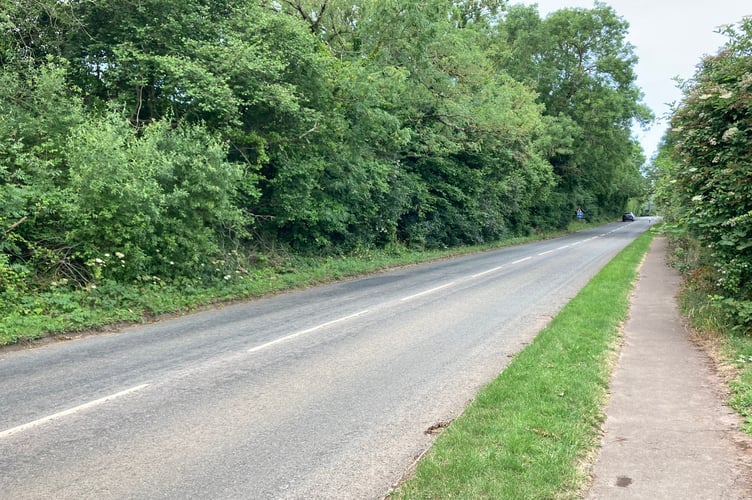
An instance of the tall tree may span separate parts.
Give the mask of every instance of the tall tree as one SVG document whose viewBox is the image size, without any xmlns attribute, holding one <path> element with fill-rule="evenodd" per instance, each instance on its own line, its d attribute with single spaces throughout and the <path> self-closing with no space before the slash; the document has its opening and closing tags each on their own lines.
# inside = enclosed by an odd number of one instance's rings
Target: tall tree
<svg viewBox="0 0 752 500">
<path fill-rule="evenodd" d="M 495 50 L 497 66 L 510 72 L 514 77 L 531 85 L 536 91 L 549 119 L 548 157 L 558 176 L 557 199 L 550 209 L 564 215 L 558 223 L 565 224 L 575 207 L 581 206 L 592 215 L 611 214 L 622 210 L 628 198 L 640 194 L 640 184 L 633 181 L 640 178 L 640 167 L 643 161 L 638 144 L 630 133 L 633 122 L 646 123 L 652 115 L 641 102 L 642 95 L 635 82 L 634 66 L 637 60 L 632 47 L 626 40 L 628 25 L 613 9 L 598 2 L 593 9 L 562 9 L 541 20 L 536 7 L 517 6 L 510 8 L 499 28 L 499 45 Z"/>
<path fill-rule="evenodd" d="M 457 2 L 434 0 L 429 2 L 413 3 L 361 1 L 355 5 L 328 2 L 324 21 L 318 25 L 330 50 L 346 63 L 349 86 L 337 92 L 342 101 L 352 125 L 365 144 L 375 146 L 378 161 L 391 161 L 392 179 L 398 179 L 401 190 L 392 192 L 387 199 L 399 199 L 397 229 L 401 238 L 415 243 L 441 245 L 492 239 L 510 231 L 523 230 L 532 190 L 544 195 L 550 181 L 550 168 L 538 158 L 533 142 L 541 130 L 540 113 L 532 95 L 512 79 L 493 71 L 483 51 L 483 31 L 500 5 L 496 2 Z M 483 24 L 482 15 L 489 16 Z"/>
</svg>

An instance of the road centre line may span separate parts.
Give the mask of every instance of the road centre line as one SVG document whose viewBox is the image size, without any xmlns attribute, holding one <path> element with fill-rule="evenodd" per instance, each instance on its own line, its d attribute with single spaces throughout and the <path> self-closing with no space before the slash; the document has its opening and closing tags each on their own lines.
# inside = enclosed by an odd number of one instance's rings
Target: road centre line
<svg viewBox="0 0 752 500">
<path fill-rule="evenodd" d="M 411 300 L 421 296 L 429 294 L 451 286 L 457 283 L 453 281 L 425 291 L 417 293 L 413 295 L 400 299 L 402 302 Z"/>
<path fill-rule="evenodd" d="M 503 266 L 498 266 L 488 270 L 472 275 L 471 274 L 471 278 L 477 278 L 497 271 L 503 268 L 505 266 L 501 265 Z"/>
<path fill-rule="evenodd" d="M 8 429 L 4 431 L 0 432 L 0 439 L 31 429 L 61 418 L 86 410 L 121 397 L 141 390 L 149 386 L 151 384 L 143 384 L 81 405 L 33 421 L 25 424 Z"/>
<path fill-rule="evenodd" d="M 338 323 L 346 321 L 365 314 L 369 312 L 367 309 L 359 312 L 324 323 L 318 325 L 269 342 L 252 348 L 248 349 L 247 353 L 254 353 L 280 343 L 286 342 L 295 338 L 315 331 Z"/>
<path fill-rule="evenodd" d="M 151 384 L 142 384 L 60 412 L 0 432 L 0 439 L 19 433 L 100 405 L 113 400 L 144 389 Z M 367 314 L 370 310 L 364 310 L 308 328 L 249 349 L 246 353 L 253 353 L 333 325 Z M 402 303 L 455 285 L 457 281 L 453 281 L 400 299 Z M 507 265 L 502 265 L 473 275 L 470 278 L 477 278 L 498 271 Z M 536 255 L 543 256 L 584 242 L 579 241 L 571 244 L 561 246 L 555 249 L 542 252 Z M 510 262 L 514 265 L 533 259 L 532 255 Z M 605 236 L 623 228 L 618 228 L 610 232 L 599 235 L 601 237 Z M 589 241 L 597 237 L 593 237 L 583 241 Z"/>
<path fill-rule="evenodd" d="M 274 340 L 249 349 L 248 348 L 247 353 L 254 353 L 275 345 L 291 340 L 298 337 L 332 325 L 352 319 L 370 312 L 369 310 L 364 310 L 359 312 L 327 322 L 318 325 Z M 436 287 L 399 299 L 400 302 L 406 302 L 422 296 L 430 294 L 455 285 L 458 281 L 452 281 Z M 528 256 L 514 261 L 509 264 L 500 265 L 482 272 L 471 275 L 469 279 L 474 279 L 500 270 L 508 265 L 516 265 L 533 259 L 533 256 Z M 582 243 L 581 241 L 570 244 L 564 245 L 555 249 L 539 253 L 538 257 Z M 584 241 L 592 240 L 594 237 Z"/>
<path fill-rule="evenodd" d="M 518 264 L 532 259 L 532 257 L 530 256 L 523 258 L 512 262 L 511 264 Z"/>
</svg>

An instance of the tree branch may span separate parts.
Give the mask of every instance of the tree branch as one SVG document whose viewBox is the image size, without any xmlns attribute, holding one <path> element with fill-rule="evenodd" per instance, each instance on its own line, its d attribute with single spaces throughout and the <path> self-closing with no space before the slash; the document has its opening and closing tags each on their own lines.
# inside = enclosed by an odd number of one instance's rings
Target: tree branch
<svg viewBox="0 0 752 500">
<path fill-rule="evenodd" d="M 27 220 L 28 218 L 27 216 L 23 216 L 23 217 L 13 224 L 8 228 L 5 230 L 5 234 L 8 234 L 19 226 Z"/>
</svg>

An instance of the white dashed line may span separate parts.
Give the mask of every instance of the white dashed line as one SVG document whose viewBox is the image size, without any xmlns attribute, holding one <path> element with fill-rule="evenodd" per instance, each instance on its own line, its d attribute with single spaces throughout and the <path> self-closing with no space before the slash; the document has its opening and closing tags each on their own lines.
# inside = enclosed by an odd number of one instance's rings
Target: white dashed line
<svg viewBox="0 0 752 500">
<path fill-rule="evenodd" d="M 308 329 L 300 331 L 284 337 L 266 343 L 247 350 L 248 353 L 254 353 L 280 343 L 286 342 L 295 338 L 318 330 L 338 323 L 346 321 L 365 314 L 369 312 L 367 309 L 359 312 L 324 323 L 318 325 Z"/>
<path fill-rule="evenodd" d="M 511 264 L 518 264 L 532 259 L 532 257 L 530 256 L 523 258 L 512 262 Z"/>
<path fill-rule="evenodd" d="M 321 324 L 305 330 L 297 332 L 252 348 L 248 349 L 247 353 L 253 353 L 281 343 L 286 342 L 298 337 L 332 325 L 352 319 L 370 312 L 365 310 L 360 312 Z M 501 265 L 472 275 L 468 278 L 465 278 L 461 281 L 478 278 L 498 271 L 510 265 L 516 265 L 533 259 L 533 256 L 529 256 Z M 406 302 L 423 296 L 428 295 L 455 285 L 458 281 L 452 281 L 436 287 L 399 299 L 399 302 Z M 596 238 L 595 236 L 588 239 L 561 246 L 555 249 L 542 252 L 536 255 L 541 256 L 560 251 Z"/>
<path fill-rule="evenodd" d="M 453 285 L 455 284 L 455 282 L 451 282 L 425 291 L 400 299 L 402 301 L 408 301 L 424 295 L 430 294 Z"/>
<path fill-rule="evenodd" d="M 471 278 L 477 278 L 497 271 L 502 269 L 505 266 L 497 266 L 497 267 L 478 273 L 471 276 Z"/>
<path fill-rule="evenodd" d="M 50 422 L 76 413 L 100 405 L 104 403 L 146 388 L 150 384 L 144 384 L 101 398 L 49 416 L 41 418 L 31 422 L 0 432 L 0 439 L 37 427 Z"/>
</svg>

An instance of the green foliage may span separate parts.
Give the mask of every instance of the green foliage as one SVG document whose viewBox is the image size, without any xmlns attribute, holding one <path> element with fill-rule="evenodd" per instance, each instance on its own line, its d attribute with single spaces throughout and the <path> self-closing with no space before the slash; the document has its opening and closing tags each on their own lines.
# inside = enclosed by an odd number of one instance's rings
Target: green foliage
<svg viewBox="0 0 752 500">
<path fill-rule="evenodd" d="M 66 237 L 73 242 L 79 242 L 78 255 L 97 275 L 131 281 L 139 276 L 153 274 L 166 278 L 181 276 L 200 276 L 211 260 L 222 257 L 223 237 L 229 241 L 243 232 L 242 214 L 232 204 L 235 187 L 243 175 L 239 165 L 226 162 L 226 148 L 201 127 L 185 125 L 173 130 L 165 122 L 157 122 L 143 129 L 139 136 L 128 122 L 111 113 L 103 119 L 84 124 L 72 131 L 66 157 L 70 171 L 70 181 L 63 194 L 70 201 L 61 215 L 62 222 L 68 229 Z"/>
<path fill-rule="evenodd" d="M 732 395 L 729 404 L 742 415 L 745 419 L 744 429 L 747 433 L 752 434 L 752 337 L 748 336 L 733 336 L 727 340 L 724 346 L 726 356 L 729 362 L 733 364 L 737 371 L 737 376 L 735 381 L 731 383 Z"/>
<path fill-rule="evenodd" d="M 586 207 L 589 216 L 616 210 L 641 190 L 633 169 L 640 159 L 626 129 L 641 110 L 632 75 L 633 56 L 622 40 L 626 25 L 608 8 L 568 11 L 542 21 L 535 10 L 504 10 L 506 2 L 495 0 L 404 2 L 393 0 L 251 2 L 208 0 L 71 1 L 43 0 L 0 0 L 0 203 L 0 267 L 7 293 L 45 293 L 63 286 L 88 287 L 108 281 L 121 285 L 149 281 L 196 283 L 252 272 L 257 256 L 272 248 L 324 256 L 404 245 L 437 248 L 480 243 L 569 224 L 575 205 Z M 587 46 L 587 68 L 577 67 L 576 48 Z"/>
<path fill-rule="evenodd" d="M 677 228 L 687 232 L 690 238 L 696 238 L 707 253 L 715 274 L 715 283 L 711 295 L 715 304 L 729 315 L 737 327 L 745 331 L 752 331 L 752 235 L 749 222 L 752 218 L 752 193 L 749 180 L 752 155 L 749 146 L 752 136 L 752 21 L 748 18 L 737 25 L 723 28 L 730 41 L 716 55 L 705 57 L 693 80 L 684 83 L 685 97 L 672 116 L 672 127 L 658 166 L 662 174 L 659 184 L 659 193 L 666 204 L 671 207 L 670 217 Z"/>
<path fill-rule="evenodd" d="M 556 218 L 554 214 L 572 214 L 577 207 L 583 207 L 590 217 L 614 216 L 626 208 L 629 199 L 644 196 L 645 187 L 640 171 L 644 158 L 636 140 L 630 135 L 633 121 L 644 123 L 651 119 L 651 114 L 641 102 L 642 95 L 635 83 L 634 65 L 638 61 L 626 39 L 628 25 L 612 8 L 598 2 L 593 9 L 563 9 L 552 13 L 544 19 L 540 19 L 536 7 L 514 6 L 509 9 L 498 30 L 498 45 L 493 51 L 497 67 L 508 70 L 512 76 L 533 86 L 538 92 L 539 100 L 545 107 L 547 132 L 541 144 L 558 178 L 556 191 L 560 196 L 551 197 L 542 212 L 553 214 L 550 222 L 564 228 L 569 220 L 567 216 Z"/>
<path fill-rule="evenodd" d="M 19 265 L 11 265 L 8 255 L 0 254 L 0 312 L 4 314 L 8 312 L 10 305 L 16 303 L 27 291 L 28 270 Z"/>
<path fill-rule="evenodd" d="M 57 0 L 0 0 L 0 67 L 13 66 L 30 70 L 44 64 L 48 56 L 55 57 L 60 55 L 65 42 L 66 35 L 75 28 L 77 21 L 74 11 L 67 2 L 61 2 Z"/>
<path fill-rule="evenodd" d="M 11 267 L 25 269 L 27 280 L 38 282 L 59 260 L 58 255 L 69 251 L 61 239 L 57 215 L 61 204 L 66 203 L 60 190 L 64 186 L 67 173 L 62 154 L 68 146 L 67 133 L 85 119 L 84 112 L 74 93 L 70 92 L 65 82 L 65 62 L 51 60 L 45 64 L 19 71 L 12 65 L 0 74 L 0 81 L 8 92 L 0 96 L 0 201 L 0 248 Z"/>
</svg>

